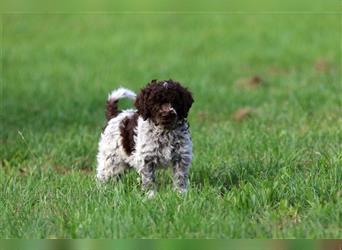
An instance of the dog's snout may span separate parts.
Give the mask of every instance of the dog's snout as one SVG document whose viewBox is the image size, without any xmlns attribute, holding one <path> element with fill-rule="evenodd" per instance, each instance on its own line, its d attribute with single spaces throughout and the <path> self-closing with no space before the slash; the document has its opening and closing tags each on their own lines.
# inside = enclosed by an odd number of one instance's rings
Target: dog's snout
<svg viewBox="0 0 342 250">
<path fill-rule="evenodd" d="M 170 103 L 166 103 L 162 104 L 161 108 L 163 112 L 170 112 L 172 109 L 172 107 Z"/>
<path fill-rule="evenodd" d="M 170 112 L 162 112 L 161 115 L 162 118 L 175 118 L 176 117 L 176 113 L 172 111 L 168 111 Z"/>
<path fill-rule="evenodd" d="M 161 108 L 162 115 L 165 116 L 169 115 L 171 113 L 176 113 L 175 110 L 170 103 L 166 103 L 162 105 Z"/>
</svg>

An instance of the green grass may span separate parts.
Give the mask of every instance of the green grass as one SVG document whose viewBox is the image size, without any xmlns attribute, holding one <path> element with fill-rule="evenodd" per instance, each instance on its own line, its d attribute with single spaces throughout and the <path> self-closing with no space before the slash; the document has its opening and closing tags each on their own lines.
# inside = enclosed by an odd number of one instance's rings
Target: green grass
<svg viewBox="0 0 342 250">
<path fill-rule="evenodd" d="M 0 238 L 44 238 L 48 237 L 69 238 L 255 238 L 342 238 L 342 109 L 340 15 L 297 14 L 233 15 L 192 14 L 184 15 L 173 14 L 33 15 L 2 14 L 2 62 L 0 200 Z M 189 116 L 194 147 L 194 157 L 190 177 L 190 190 L 184 198 L 172 192 L 170 172 L 158 172 L 159 194 L 154 200 L 146 200 L 140 189 L 135 172 L 128 173 L 120 182 L 96 186 L 95 177 L 97 143 L 104 120 L 104 103 L 108 92 L 120 85 L 137 91 L 152 79 L 169 79 L 180 80 L 193 91 L 195 102 Z M 233 113 L 244 107 L 252 108 L 249 117 L 236 121 Z M 263 83 L 251 89 L 247 79 L 256 75 L 262 77 Z"/>
</svg>

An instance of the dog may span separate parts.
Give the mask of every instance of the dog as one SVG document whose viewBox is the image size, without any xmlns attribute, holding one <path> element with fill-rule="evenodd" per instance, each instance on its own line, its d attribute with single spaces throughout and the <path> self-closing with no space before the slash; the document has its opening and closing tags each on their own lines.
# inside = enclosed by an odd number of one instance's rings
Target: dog
<svg viewBox="0 0 342 250">
<path fill-rule="evenodd" d="M 176 191 L 184 194 L 187 190 L 188 174 L 192 159 L 192 142 L 187 119 L 188 113 L 194 101 L 191 92 L 176 81 L 170 80 L 161 81 L 153 80 L 136 95 L 133 91 L 124 88 L 120 88 L 111 92 L 108 97 L 106 105 L 106 115 L 107 123 L 101 135 L 98 147 L 97 162 L 97 179 L 102 182 L 108 181 L 111 177 L 116 177 L 128 169 L 134 169 L 140 174 L 142 189 L 149 197 L 153 197 L 156 193 L 155 174 L 156 169 L 171 167 L 173 172 L 173 184 Z M 122 111 L 118 110 L 118 101 L 123 98 L 127 98 L 133 100 L 136 109 L 129 109 Z"/>
</svg>

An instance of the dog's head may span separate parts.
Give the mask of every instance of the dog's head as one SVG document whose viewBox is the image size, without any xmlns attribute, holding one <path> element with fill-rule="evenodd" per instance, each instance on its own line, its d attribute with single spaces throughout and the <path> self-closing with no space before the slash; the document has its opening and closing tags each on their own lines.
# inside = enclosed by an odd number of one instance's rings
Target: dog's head
<svg viewBox="0 0 342 250">
<path fill-rule="evenodd" d="M 156 125 L 160 125 L 166 128 L 173 128 L 178 121 L 183 120 L 188 117 L 188 112 L 192 105 L 193 101 L 192 94 L 184 87 L 179 83 L 175 81 L 171 80 L 161 81 L 153 80 L 144 88 L 143 88 L 137 97 L 135 103 L 135 105 L 138 111 L 138 114 L 142 116 L 144 120 L 151 119 Z"/>
</svg>

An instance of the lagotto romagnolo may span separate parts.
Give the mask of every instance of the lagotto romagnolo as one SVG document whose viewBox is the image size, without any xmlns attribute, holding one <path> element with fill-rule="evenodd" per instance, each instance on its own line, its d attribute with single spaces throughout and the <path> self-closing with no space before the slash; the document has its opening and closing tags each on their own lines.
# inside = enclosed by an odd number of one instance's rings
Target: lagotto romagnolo
<svg viewBox="0 0 342 250">
<path fill-rule="evenodd" d="M 189 90 L 183 86 L 178 82 L 171 80 L 160 81 L 152 80 L 147 86 L 143 88 L 137 96 L 133 91 L 123 88 L 118 89 L 109 94 L 106 106 L 106 112 L 107 124 L 102 133 L 100 139 L 97 157 L 97 178 L 101 181 L 106 181 L 113 177 L 123 173 L 126 169 L 134 169 L 140 174 L 142 187 L 149 197 L 153 196 L 156 192 L 155 179 L 155 171 L 159 168 L 171 167 L 173 172 L 173 178 L 174 188 L 180 192 L 186 192 L 187 188 L 188 171 L 192 160 L 192 144 L 187 117 L 193 102 L 193 97 Z M 130 109 L 122 111 L 118 111 L 118 101 L 123 98 L 128 98 L 134 101 L 135 109 Z"/>
</svg>

